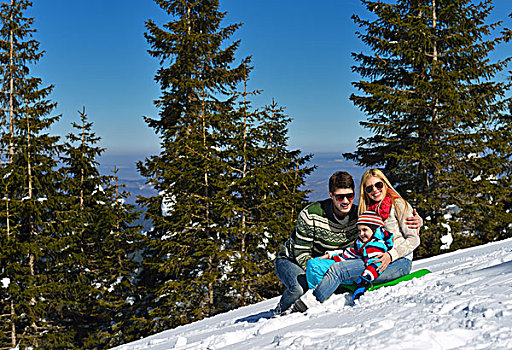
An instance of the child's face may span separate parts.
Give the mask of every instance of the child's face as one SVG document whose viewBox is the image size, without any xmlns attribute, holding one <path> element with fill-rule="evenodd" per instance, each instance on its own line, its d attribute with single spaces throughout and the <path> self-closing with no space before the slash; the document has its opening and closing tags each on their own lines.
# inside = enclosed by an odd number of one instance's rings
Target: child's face
<svg viewBox="0 0 512 350">
<path fill-rule="evenodd" d="M 360 223 L 357 227 L 359 231 L 359 239 L 364 243 L 368 242 L 371 238 L 373 236 L 373 232 L 371 228 L 369 226 L 361 224 Z"/>
</svg>

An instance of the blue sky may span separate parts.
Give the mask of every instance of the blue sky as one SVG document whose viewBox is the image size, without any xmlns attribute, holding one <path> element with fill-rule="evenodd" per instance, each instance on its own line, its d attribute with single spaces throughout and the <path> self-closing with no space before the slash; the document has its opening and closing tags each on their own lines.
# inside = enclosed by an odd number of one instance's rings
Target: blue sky
<svg viewBox="0 0 512 350">
<path fill-rule="evenodd" d="M 148 155 L 158 153 L 159 140 L 143 121 L 142 115 L 156 117 L 158 112 L 152 103 L 161 93 L 153 79 L 159 63 L 147 54 L 148 46 L 144 38 L 145 20 L 152 19 L 161 25 L 170 19 L 152 0 L 47 0 L 35 2 L 28 15 L 35 17 L 36 38 L 47 53 L 33 69 L 33 74 L 42 78 L 44 85 L 55 84 L 51 99 L 59 104 L 56 113 L 63 116 L 53 130 L 54 134 L 65 135 L 70 129 L 70 122 L 78 120 L 78 112 L 84 105 L 90 120 L 94 122 L 96 134 L 102 138 L 102 145 L 111 154 L 131 154 Z M 350 18 L 352 14 L 367 15 L 359 0 L 326 0 L 319 2 L 299 0 L 221 0 L 221 9 L 228 12 L 225 23 L 243 22 L 243 26 L 232 38 L 242 40 L 238 58 L 252 55 L 255 68 L 251 78 L 251 88 L 264 90 L 253 105 L 262 106 L 275 98 L 293 120 L 290 126 L 290 149 L 298 148 L 305 152 L 345 152 L 354 150 L 358 137 L 369 133 L 359 126 L 359 121 L 365 119 L 364 115 L 352 105 L 348 98 L 355 91 L 350 83 L 359 78 L 351 72 L 351 53 L 365 50 L 354 33 L 357 29 Z M 505 16 L 512 11 L 510 0 L 496 0 L 493 19 L 501 17 L 510 28 L 512 20 Z M 496 52 L 496 56 L 504 57 L 511 45 Z"/>
</svg>

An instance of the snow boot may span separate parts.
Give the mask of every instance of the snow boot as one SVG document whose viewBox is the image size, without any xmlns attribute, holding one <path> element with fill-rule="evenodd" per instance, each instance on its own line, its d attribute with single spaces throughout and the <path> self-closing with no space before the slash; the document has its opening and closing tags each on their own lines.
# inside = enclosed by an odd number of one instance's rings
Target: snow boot
<svg viewBox="0 0 512 350">
<path fill-rule="evenodd" d="M 279 302 L 276 307 L 272 310 L 273 312 L 272 318 L 276 318 L 282 315 L 283 313 L 281 309 L 281 305 Z"/>
<path fill-rule="evenodd" d="M 316 298 L 313 294 L 313 289 L 310 289 L 294 303 L 290 309 L 290 313 L 295 312 L 304 312 L 308 309 L 314 306 L 321 305 L 321 304 Z"/>
<path fill-rule="evenodd" d="M 360 298 L 371 285 L 371 281 L 362 276 L 360 276 L 357 281 L 356 289 L 353 293 L 353 302 L 354 302 Z"/>
</svg>

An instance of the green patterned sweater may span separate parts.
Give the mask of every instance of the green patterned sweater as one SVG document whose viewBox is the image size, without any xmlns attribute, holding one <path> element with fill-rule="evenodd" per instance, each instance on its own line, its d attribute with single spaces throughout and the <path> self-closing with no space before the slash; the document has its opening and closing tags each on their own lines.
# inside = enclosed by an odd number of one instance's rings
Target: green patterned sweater
<svg viewBox="0 0 512 350">
<path fill-rule="evenodd" d="M 357 205 L 353 205 L 347 217 L 343 220 L 338 220 L 335 216 L 331 198 L 325 200 L 312 203 L 304 208 L 299 215 L 298 222 L 292 233 L 292 235 L 282 246 L 278 256 L 288 258 L 296 262 L 305 269 L 307 260 L 316 257 L 324 255 L 327 250 L 342 249 L 352 244 L 357 237 L 358 233 L 356 224 L 357 220 Z"/>
</svg>

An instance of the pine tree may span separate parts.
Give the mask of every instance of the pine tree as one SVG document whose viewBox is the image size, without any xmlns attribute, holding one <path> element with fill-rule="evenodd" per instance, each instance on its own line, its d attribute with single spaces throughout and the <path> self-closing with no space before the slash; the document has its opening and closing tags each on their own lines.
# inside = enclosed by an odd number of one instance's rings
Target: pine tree
<svg viewBox="0 0 512 350">
<path fill-rule="evenodd" d="M 284 114 L 284 108 L 279 106 L 273 99 L 271 104 L 265 107 L 263 113 L 263 120 L 260 127 L 262 134 L 264 154 L 264 162 L 260 169 L 261 175 L 266 175 L 266 183 L 259 184 L 265 190 L 261 207 L 258 212 L 259 216 L 259 221 L 265 230 L 266 259 L 262 258 L 260 263 L 264 264 L 262 278 L 258 281 L 256 290 L 264 299 L 282 294 L 282 284 L 275 275 L 274 262 L 281 245 L 289 236 L 296 224 L 300 210 L 308 203 L 306 197 L 309 191 L 305 189 L 305 178 L 312 173 L 316 167 L 308 164 L 311 159 L 311 154 L 303 155 L 299 149 L 289 151 L 288 140 L 288 128 L 291 118 Z"/>
<path fill-rule="evenodd" d="M 151 54 L 161 60 L 161 67 L 156 77 L 161 86 L 162 96 L 156 103 L 161 110 L 160 119 L 145 119 L 161 136 L 162 153 L 138 164 L 140 173 L 160 192 L 158 196 L 141 199 L 140 203 L 147 207 L 146 217 L 153 221 L 154 229 L 149 235 L 152 245 L 145 258 L 145 286 L 158 285 L 137 315 L 143 315 L 144 307 L 151 307 L 149 318 L 158 320 L 149 325 L 139 316 L 139 328 L 155 331 L 185 323 L 257 301 L 276 293 L 272 256 L 277 250 L 274 239 L 283 234 L 288 235 L 291 229 L 290 215 L 297 215 L 297 206 L 303 206 L 307 192 L 299 189 L 304 183 L 304 178 L 312 169 L 304 166 L 310 156 L 301 156 L 299 151 L 286 151 L 288 120 L 274 104 L 274 113 L 252 109 L 248 96 L 254 94 L 246 90 L 250 69 L 248 58 L 233 68 L 234 55 L 239 43 L 224 44 L 240 25 L 219 26 L 224 14 L 219 11 L 218 1 L 157 1 L 174 19 L 161 29 L 149 20 L 147 38 L 152 47 Z M 239 81 L 244 83 L 242 92 L 236 93 Z"/>
<path fill-rule="evenodd" d="M 2 107 L 2 132 L 1 139 L 3 164 L 0 170 L 2 181 L 2 221 L 0 225 L 2 245 L 0 249 L 0 278 L 5 281 L 6 288 L 2 290 L 3 333 L 0 346 L 27 348 L 55 348 L 63 344 L 54 336 L 58 331 L 58 325 L 50 317 L 58 307 L 59 301 L 53 296 L 61 290 L 61 284 L 52 280 L 48 274 L 48 267 L 54 262 L 53 256 L 59 244 L 56 232 L 56 218 L 54 214 L 58 204 L 58 184 L 60 180 L 56 160 L 60 151 L 59 138 L 45 133 L 59 118 L 49 115 L 56 105 L 47 98 L 54 86 L 41 87 L 42 79 L 30 76 L 29 65 L 37 62 L 42 56 L 38 42 L 33 39 L 33 19 L 24 16 L 31 2 L 21 0 L 1 4 L 0 21 L 0 83 L 3 92 L 0 96 L 0 103 Z"/>
<path fill-rule="evenodd" d="M 353 83 L 363 94 L 350 96 L 353 103 L 368 115 L 368 120 L 360 124 L 373 132 L 373 136 L 359 139 L 357 151 L 343 155 L 363 166 L 382 168 L 399 190 L 426 219 L 420 248 L 416 250 L 418 256 L 427 256 L 440 252 L 440 237 L 449 234 L 455 236 L 454 248 L 492 240 L 510 220 L 503 217 L 503 196 L 508 193 L 506 182 L 500 181 L 510 169 L 510 146 L 511 142 L 510 123 L 504 113 L 509 102 L 505 95 L 511 84 L 492 80 L 497 74 L 505 68 L 510 58 L 491 63 L 488 56 L 504 39 L 503 35 L 490 36 L 499 27 L 499 23 L 486 24 L 485 21 L 492 9 L 491 0 L 475 4 L 469 0 L 402 0 L 388 3 L 362 0 L 367 10 L 376 16 L 374 20 L 365 20 L 354 14 L 353 20 L 366 31 L 358 33 L 359 38 L 372 50 L 373 54 L 358 53 L 352 55 L 358 64 L 352 69 L 366 79 Z"/>
<path fill-rule="evenodd" d="M 106 183 L 105 177 L 100 177 L 95 158 L 102 153 L 103 149 L 93 146 L 100 140 L 91 132 L 92 123 L 88 122 L 84 109 L 80 114 L 81 123 L 71 123 L 78 132 L 68 134 L 66 143 L 63 148 L 61 159 L 62 166 L 60 170 L 62 175 L 58 215 L 58 222 L 62 245 L 55 258 L 55 263 L 49 268 L 53 279 L 64 282 L 64 286 L 60 296 L 61 303 L 60 312 L 54 315 L 61 328 L 69 336 L 69 343 L 78 346 L 82 345 L 82 338 L 86 336 L 88 327 L 92 323 L 90 313 L 92 298 L 95 290 L 93 286 L 95 280 L 94 276 L 96 269 L 89 265 L 89 259 L 95 259 L 94 249 L 101 241 L 95 242 L 96 236 L 91 238 L 91 230 L 95 236 L 97 231 L 103 232 L 102 228 L 96 226 L 101 207 L 98 203 L 104 200 L 103 192 L 98 190 Z"/>
<path fill-rule="evenodd" d="M 66 284 L 61 311 L 56 317 L 67 334 L 74 334 L 71 344 L 83 348 L 95 348 L 116 345 L 124 340 L 124 333 L 115 327 L 129 316 L 130 303 L 128 299 L 134 295 L 134 281 L 137 265 L 133 258 L 140 246 L 141 239 L 137 227 L 132 224 L 137 216 L 134 207 L 123 202 L 127 194 L 118 183 L 117 169 L 114 169 L 114 176 L 100 175 L 97 158 L 105 151 L 96 145 L 100 140 L 92 130 L 93 124 L 89 122 L 84 108 L 80 113 L 80 123 L 71 123 L 77 133 L 69 133 L 61 161 L 64 180 L 62 185 L 63 197 L 61 201 L 63 208 L 60 212 L 60 230 L 66 243 L 60 251 L 57 264 L 51 270 L 53 277 L 61 278 Z"/>
<path fill-rule="evenodd" d="M 159 287 L 152 293 L 150 318 L 159 320 L 147 326 L 153 332 L 212 315 L 219 311 L 215 301 L 223 283 L 223 266 L 226 256 L 223 247 L 227 239 L 219 228 L 224 226 L 223 211 L 223 199 L 226 195 L 226 164 L 220 157 L 220 147 L 219 130 L 222 126 L 224 114 L 231 109 L 232 100 L 229 94 L 241 77 L 240 66 L 231 68 L 238 43 L 225 44 L 226 40 L 238 29 L 238 24 L 221 27 L 221 22 L 225 14 L 220 12 L 218 1 L 159 0 L 155 2 L 173 18 L 163 28 L 148 20 L 146 37 L 151 47 L 150 54 L 160 60 L 161 66 L 155 78 L 162 90 L 162 97 L 155 102 L 160 111 L 160 119 L 145 118 L 147 123 L 161 138 L 162 153 L 138 164 L 139 171 L 158 192 L 158 196 L 142 199 L 139 203 L 147 207 L 146 218 L 153 220 L 154 230 L 148 234 L 152 243 L 152 249 L 145 258 L 146 266 L 146 284 Z"/>
<path fill-rule="evenodd" d="M 95 286 L 96 290 L 95 297 L 89 317 L 94 317 L 95 324 L 88 327 L 88 336 L 83 342 L 85 348 L 110 347 L 138 339 L 139 334 L 131 332 L 124 327 L 131 324 L 131 318 L 134 313 L 134 303 L 141 297 L 138 288 L 138 282 L 141 266 L 141 260 L 140 255 L 146 239 L 140 233 L 141 227 L 134 224 L 139 215 L 134 206 L 125 200 L 131 194 L 124 189 L 125 185 L 119 183 L 118 168 L 113 168 L 113 175 L 108 176 L 109 182 L 104 189 L 105 203 L 98 203 L 102 206 L 97 216 L 97 230 L 105 235 L 96 239 L 101 239 L 96 248 L 97 261 L 92 261 L 97 267 Z"/>
</svg>

